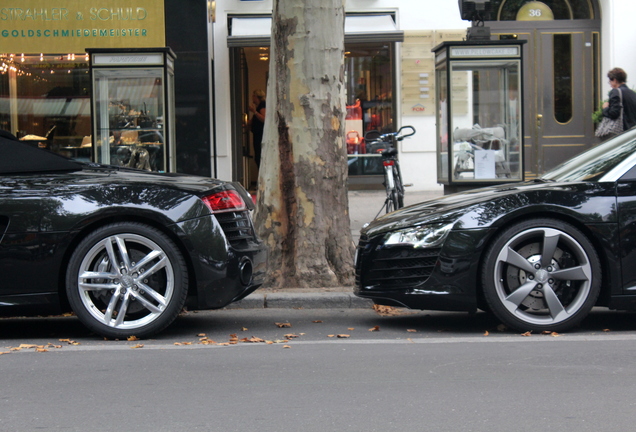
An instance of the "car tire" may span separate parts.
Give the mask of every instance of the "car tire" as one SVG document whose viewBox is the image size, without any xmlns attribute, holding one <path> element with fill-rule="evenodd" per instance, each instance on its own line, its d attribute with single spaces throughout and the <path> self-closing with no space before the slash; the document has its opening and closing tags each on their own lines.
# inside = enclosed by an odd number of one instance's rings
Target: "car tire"
<svg viewBox="0 0 636 432">
<path fill-rule="evenodd" d="M 571 224 L 552 219 L 532 219 L 513 225 L 500 233 L 487 250 L 481 275 L 484 297 L 491 311 L 508 327 L 522 331 L 546 331 L 561 332 L 576 326 L 586 317 L 599 296 L 601 284 L 601 266 L 596 250 L 586 236 Z"/>
<path fill-rule="evenodd" d="M 162 232 L 145 224 L 129 222 L 109 224 L 91 233 L 82 240 L 72 254 L 66 276 L 66 286 L 69 303 L 77 316 L 89 329 L 108 338 L 147 337 L 160 331 L 172 323 L 183 308 L 188 290 L 188 273 L 185 261 L 177 246 Z"/>
</svg>

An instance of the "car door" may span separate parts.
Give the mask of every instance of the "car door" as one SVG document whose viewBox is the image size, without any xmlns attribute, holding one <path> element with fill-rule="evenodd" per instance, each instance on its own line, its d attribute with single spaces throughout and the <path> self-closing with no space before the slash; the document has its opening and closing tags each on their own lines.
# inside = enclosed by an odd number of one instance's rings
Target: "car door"
<svg viewBox="0 0 636 432">
<path fill-rule="evenodd" d="M 0 285 L 0 298 L 11 295 L 35 292 L 47 289 L 39 283 L 45 275 L 38 270 L 38 262 L 40 258 L 41 248 L 39 237 L 39 228 L 42 212 L 42 202 L 40 194 L 31 187 L 30 176 L 5 176 L 0 179 L 0 274 L 2 278 Z"/>
<path fill-rule="evenodd" d="M 622 287 L 621 293 L 626 294 L 636 294 L 636 167 L 634 167 L 619 180 L 616 187 L 617 193 L 617 203 L 619 238 L 618 253 L 620 257 L 621 265 Z"/>
</svg>

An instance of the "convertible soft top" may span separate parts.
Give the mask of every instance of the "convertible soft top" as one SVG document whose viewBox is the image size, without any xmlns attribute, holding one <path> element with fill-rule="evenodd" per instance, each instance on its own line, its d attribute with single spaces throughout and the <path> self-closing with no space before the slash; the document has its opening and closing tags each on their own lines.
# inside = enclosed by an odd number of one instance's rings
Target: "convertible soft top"
<svg viewBox="0 0 636 432">
<path fill-rule="evenodd" d="M 62 156 L 40 148 L 34 147 L 29 144 L 20 141 L 13 135 L 5 130 L 0 130 L 0 174 L 34 173 L 45 172 L 60 172 L 77 171 L 82 169 L 82 164 Z"/>
</svg>

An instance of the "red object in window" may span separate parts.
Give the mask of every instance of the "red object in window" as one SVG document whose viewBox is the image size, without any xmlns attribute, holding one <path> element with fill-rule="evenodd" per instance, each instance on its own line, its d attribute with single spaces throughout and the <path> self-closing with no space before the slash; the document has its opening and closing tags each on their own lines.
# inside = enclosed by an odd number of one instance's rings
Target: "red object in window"
<svg viewBox="0 0 636 432">
<path fill-rule="evenodd" d="M 245 203 L 239 193 L 233 190 L 225 190 L 202 198 L 205 205 L 214 213 L 220 213 L 224 212 L 245 210 L 247 208 Z"/>
<path fill-rule="evenodd" d="M 347 153 L 350 154 L 362 154 L 366 152 L 365 144 L 364 142 L 364 138 L 360 136 L 359 132 L 355 130 L 352 130 L 346 133 Z"/>
<path fill-rule="evenodd" d="M 361 100 L 357 99 L 355 104 L 353 105 L 348 105 L 346 106 L 347 110 L 346 120 L 362 120 L 362 115 Z"/>
</svg>

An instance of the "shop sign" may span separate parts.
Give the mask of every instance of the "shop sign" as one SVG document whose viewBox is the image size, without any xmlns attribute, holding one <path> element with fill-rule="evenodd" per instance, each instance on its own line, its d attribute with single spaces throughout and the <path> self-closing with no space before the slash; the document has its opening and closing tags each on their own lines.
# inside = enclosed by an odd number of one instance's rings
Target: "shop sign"
<svg viewBox="0 0 636 432">
<path fill-rule="evenodd" d="M 144 48 L 165 46 L 164 0 L 110 0 L 106 2 L 95 0 L 67 0 L 55 2 L 50 0 L 4 0 L 0 9 L 0 44 L 3 52 L 22 53 L 75 53 L 82 52 L 87 48 Z"/>
</svg>

